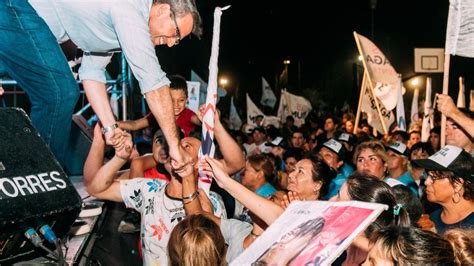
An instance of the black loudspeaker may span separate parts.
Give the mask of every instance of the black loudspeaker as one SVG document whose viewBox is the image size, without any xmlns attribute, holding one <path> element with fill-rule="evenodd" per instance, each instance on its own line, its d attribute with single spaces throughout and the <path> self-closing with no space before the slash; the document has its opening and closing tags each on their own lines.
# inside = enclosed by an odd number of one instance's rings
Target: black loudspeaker
<svg viewBox="0 0 474 266">
<path fill-rule="evenodd" d="M 44 224 L 48 224 L 53 230 L 59 239 L 67 233 L 78 216 L 81 209 L 82 200 L 65 173 L 45 143 L 41 138 L 24 111 L 16 108 L 0 108 L 0 264 L 4 265 L 23 258 L 37 257 L 42 254 L 25 238 L 24 233 L 28 228 L 32 228 L 39 232 L 39 228 Z M 44 245 L 48 246 L 45 240 Z"/>
<path fill-rule="evenodd" d="M 93 129 L 88 123 L 86 119 L 81 115 L 73 115 L 72 120 L 71 130 L 68 149 L 68 155 L 65 161 L 65 171 L 69 176 L 76 175 L 82 175 L 85 160 L 91 147 L 92 140 L 93 136 Z"/>
</svg>

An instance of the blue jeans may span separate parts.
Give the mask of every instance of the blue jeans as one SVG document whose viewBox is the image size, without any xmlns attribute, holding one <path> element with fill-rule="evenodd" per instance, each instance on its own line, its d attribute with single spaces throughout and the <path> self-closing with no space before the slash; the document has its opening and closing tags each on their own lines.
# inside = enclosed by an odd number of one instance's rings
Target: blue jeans
<svg viewBox="0 0 474 266">
<path fill-rule="evenodd" d="M 56 39 L 45 22 L 26 0 L 0 0 L 0 68 L 7 72 L 9 76 L 15 79 L 28 96 L 32 106 L 30 117 L 34 125 L 43 139 L 48 144 L 59 163 L 64 166 L 65 158 L 69 139 L 73 110 L 79 96 L 79 89 L 68 65 L 65 57 Z"/>
</svg>

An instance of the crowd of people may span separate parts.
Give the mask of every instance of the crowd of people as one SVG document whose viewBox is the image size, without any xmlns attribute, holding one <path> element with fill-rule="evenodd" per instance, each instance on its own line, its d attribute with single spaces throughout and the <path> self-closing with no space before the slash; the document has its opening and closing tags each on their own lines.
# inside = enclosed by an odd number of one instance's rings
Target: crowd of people
<svg viewBox="0 0 474 266">
<path fill-rule="evenodd" d="M 335 261 L 334 265 L 474 265 L 474 189 L 473 150 L 474 123 L 472 112 L 457 109 L 449 95 L 437 95 L 437 109 L 447 116 L 446 136 L 442 136 L 439 124 L 431 130 L 429 142 L 420 142 L 421 135 L 419 121 L 413 121 L 408 132 L 391 128 L 390 134 L 376 136 L 367 122 L 356 125 L 352 114 L 319 115 L 311 113 L 302 127 L 295 127 L 293 117 L 288 116 L 282 125 L 263 127 L 263 117 L 257 117 L 256 126 L 244 125 L 240 131 L 227 131 L 226 119 L 215 113 L 214 134 L 217 150 L 215 158 L 206 157 L 199 160 L 201 113 L 196 114 L 186 108 L 187 93 L 185 80 L 178 76 L 169 76 L 162 70 L 155 53 L 154 45 L 175 46 L 188 35 L 202 36 L 201 18 L 193 0 L 94 1 L 0 1 L 0 70 L 15 79 L 28 96 L 32 104 L 31 118 L 41 136 L 51 148 L 59 163 L 64 164 L 69 134 L 71 115 L 79 94 L 78 87 L 58 43 L 70 40 L 84 51 L 79 76 L 90 104 L 100 121 L 95 127 L 92 145 L 84 166 L 84 183 L 89 193 L 100 199 L 123 202 L 127 208 L 135 211 L 135 221 L 123 220 L 121 232 L 140 230 L 140 249 L 145 265 L 227 265 L 246 249 L 295 201 L 344 201 L 353 200 L 385 204 L 388 208 L 355 239 L 347 250 Z M 122 51 L 146 98 L 151 113 L 137 121 L 116 121 L 107 99 L 105 69 L 117 50 Z M 304 246 L 292 243 L 283 250 L 279 247 L 271 248 L 256 264 L 288 264 Z M 316 219 L 308 221 L 313 227 L 296 228 L 293 233 L 301 235 L 316 235 L 324 225 L 324 221 Z M 140 154 L 129 131 L 143 130 L 142 143 L 149 146 L 149 154 Z M 209 193 L 198 188 L 198 169 L 214 179 Z M 112 145 L 115 151 L 112 158 L 105 160 L 105 145 Z M 440 140 L 445 137 L 447 145 L 441 148 Z"/>
<path fill-rule="evenodd" d="M 335 261 L 333 265 L 378 265 L 382 263 L 400 264 L 467 265 L 474 263 L 474 178 L 472 138 L 469 134 L 472 121 L 472 113 L 457 109 L 449 96 L 438 96 L 438 109 L 448 115 L 446 146 L 441 148 L 439 126 L 432 128 L 428 142 L 421 142 L 419 128 L 415 122 L 408 133 L 393 127 L 390 135 L 375 137 L 369 125 L 363 122 L 356 130 L 344 126 L 354 124 L 352 115 L 344 112 L 340 120 L 335 116 L 316 117 L 310 115 L 302 128 L 294 127 L 291 115 L 281 128 L 243 125 L 241 131 L 226 130 L 226 119 L 215 113 L 215 138 L 217 149 L 215 158 L 197 159 L 200 142 L 200 121 L 202 113 L 187 115 L 188 109 L 177 99 L 184 94 L 185 87 L 183 93 L 172 93 L 175 118 L 182 137 L 179 144 L 191 156 L 191 162 L 181 169 L 172 168 L 167 142 L 157 124 L 154 125 L 150 154 L 131 156 L 134 145 L 131 134 L 127 133 L 114 157 L 103 165 L 105 143 L 98 125 L 95 130 L 93 145 L 84 167 L 84 181 L 90 194 L 99 198 L 121 202 L 138 213 L 133 227 L 140 231 L 141 247 L 145 264 L 160 263 L 164 265 L 225 265 L 233 260 L 253 243 L 285 210 L 294 201 L 312 201 L 316 200 L 345 201 L 353 200 L 385 204 L 389 207 L 362 233 L 358 235 L 347 250 Z M 198 167 L 214 179 L 209 195 L 198 188 Z M 193 130 L 179 124 L 184 113 L 188 124 L 195 126 Z M 118 124 L 127 129 L 137 121 L 123 121 Z M 258 263 L 276 262 L 266 254 Z M 131 159 L 130 170 L 119 171 Z M 178 89 L 173 80 L 182 78 L 172 77 L 171 90 Z M 293 257 L 286 256 L 283 264 L 290 263 Z M 305 247 L 288 246 L 287 249 L 300 250 Z M 148 127 L 154 123 L 145 123 L 137 129 Z M 456 120 L 449 115 L 458 111 Z"/>
</svg>

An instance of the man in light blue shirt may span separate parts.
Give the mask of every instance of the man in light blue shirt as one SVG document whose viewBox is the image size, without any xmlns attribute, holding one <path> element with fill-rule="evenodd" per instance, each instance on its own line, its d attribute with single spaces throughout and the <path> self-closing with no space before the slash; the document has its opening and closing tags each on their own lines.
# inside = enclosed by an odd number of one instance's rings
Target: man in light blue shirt
<svg viewBox="0 0 474 266">
<path fill-rule="evenodd" d="M 123 131 L 118 128 L 107 98 L 105 82 L 105 68 L 110 61 L 114 51 L 122 50 L 137 80 L 151 110 L 159 123 L 170 146 L 170 156 L 175 160 L 175 166 L 181 166 L 185 160 L 181 154 L 169 90 L 169 82 L 156 57 L 154 45 L 174 46 L 183 38 L 192 33 L 200 37 L 202 30 L 200 17 L 193 0 L 91 0 L 87 1 L 73 0 L 30 0 L 29 4 L 24 0 L 0 0 L 0 52 L 7 52 L 9 57 L 23 54 L 15 63 L 0 57 L 0 67 L 5 64 L 8 71 L 28 93 L 33 105 L 32 119 L 34 116 L 35 106 L 46 102 L 39 94 L 46 90 L 45 98 L 75 92 L 61 112 L 54 111 L 54 116 L 58 113 L 66 113 L 60 117 L 70 124 L 70 119 L 77 95 L 77 89 L 69 69 L 57 43 L 70 40 L 85 52 L 79 72 L 88 99 L 102 124 L 107 144 L 120 145 Z M 54 75 L 67 79 L 68 83 L 52 79 L 49 84 L 29 85 Z M 54 127 L 54 123 L 60 121 L 50 119 L 41 123 L 46 123 L 56 131 L 61 131 L 68 134 L 68 127 Z M 46 72 L 30 76 L 34 72 L 40 70 Z M 52 103 L 57 105 L 62 101 L 60 96 L 56 103 Z M 28 80 L 27 75 L 36 80 Z M 51 84 L 56 84 L 56 88 L 51 88 Z"/>
</svg>

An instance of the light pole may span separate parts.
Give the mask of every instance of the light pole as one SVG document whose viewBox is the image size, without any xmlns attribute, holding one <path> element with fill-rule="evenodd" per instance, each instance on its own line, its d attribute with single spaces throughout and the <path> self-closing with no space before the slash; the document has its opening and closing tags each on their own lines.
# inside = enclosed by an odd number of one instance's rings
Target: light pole
<svg viewBox="0 0 474 266">
<path fill-rule="evenodd" d="M 285 83 L 285 87 L 288 87 L 289 80 L 288 69 L 288 65 L 292 62 L 288 59 L 285 59 L 283 62 L 284 66 L 285 64 L 284 74 L 285 74 L 283 78 L 284 78 L 285 82 L 283 82 L 281 83 Z"/>
</svg>

